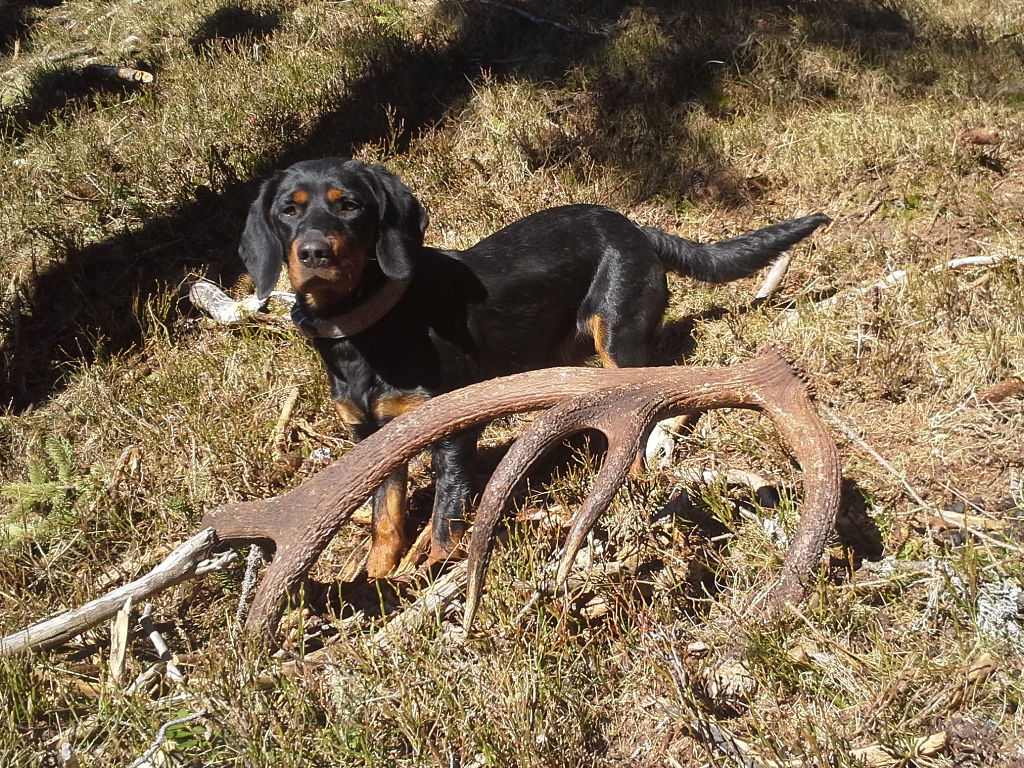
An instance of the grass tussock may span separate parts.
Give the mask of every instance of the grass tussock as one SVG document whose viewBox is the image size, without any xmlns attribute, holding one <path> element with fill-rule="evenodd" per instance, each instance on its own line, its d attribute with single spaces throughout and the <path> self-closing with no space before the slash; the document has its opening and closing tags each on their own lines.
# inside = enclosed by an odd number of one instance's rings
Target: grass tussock
<svg viewBox="0 0 1024 768">
<path fill-rule="evenodd" d="M 557 204 L 595 201 L 694 239 L 719 239 L 796 214 L 825 210 L 836 222 L 800 247 L 778 301 L 750 310 L 754 280 L 709 288 L 673 278 L 663 346 L 667 358 L 698 365 L 744 360 L 769 343 L 784 343 L 810 374 L 839 444 L 845 479 L 841 533 L 857 550 L 836 546 L 807 603 L 774 624 L 733 630 L 730 619 L 775 572 L 796 519 L 800 475 L 766 420 L 746 413 L 712 413 L 677 439 L 673 464 L 630 481 L 580 558 L 580 578 L 563 595 L 542 594 L 565 516 L 581 501 L 596 459 L 584 457 L 532 482 L 493 561 L 477 637 L 460 635 L 457 610 L 390 645 L 378 641 L 383 615 L 417 592 L 360 589 L 327 619 L 332 650 L 297 676 L 278 672 L 320 624 L 316 613 L 293 612 L 284 659 L 232 635 L 242 566 L 159 595 L 152 612 L 189 681 L 126 687 L 158 659 L 133 623 L 124 670 L 116 677 L 108 665 L 111 629 L 100 626 L 64 650 L 0 662 L 0 763 L 6 766 L 130 765 L 171 721 L 154 765 L 715 765 L 741 757 L 748 765 L 1018 765 L 1022 759 L 1024 412 L 1019 395 L 991 403 L 988 388 L 1024 372 L 1024 268 L 1018 258 L 985 268 L 933 271 L 946 260 L 975 255 L 1021 256 L 1024 225 L 1024 16 L 1018 2 L 919 0 L 519 3 L 534 19 L 482 2 L 115 2 L 22 0 L 0 8 L 0 629 L 5 634 L 140 575 L 195 529 L 204 510 L 231 500 L 268 497 L 295 486 L 349 446 L 331 414 L 325 377 L 308 346 L 284 324 L 212 327 L 183 300 L 188 281 L 201 274 L 235 287 L 241 269 L 233 250 L 261 178 L 298 158 L 340 154 L 386 164 L 412 187 L 431 214 L 428 244 L 461 248 L 522 215 Z M 685 484 L 678 469 L 742 469 L 771 479 L 782 491 L 777 505 L 725 486 Z M 754 684 L 726 700 L 705 695 L 723 649 L 742 654 Z M 322 579 L 349 572 L 366 550 L 367 532 L 348 525 L 316 569 Z M 97 79 L 85 64 L 120 64 L 154 73 L 152 85 Z M 301 392 L 281 445 L 272 436 L 283 402 L 295 387 Z M 429 509 L 430 475 L 415 472 L 419 517 Z M 512 419 L 487 432 L 488 445 L 501 445 L 522 422 Z M 906 282 L 862 293 L 857 290 L 906 269 Z M 967 513 L 973 535 L 934 513 Z M 921 741 L 941 732 L 943 748 L 922 754 Z"/>
</svg>

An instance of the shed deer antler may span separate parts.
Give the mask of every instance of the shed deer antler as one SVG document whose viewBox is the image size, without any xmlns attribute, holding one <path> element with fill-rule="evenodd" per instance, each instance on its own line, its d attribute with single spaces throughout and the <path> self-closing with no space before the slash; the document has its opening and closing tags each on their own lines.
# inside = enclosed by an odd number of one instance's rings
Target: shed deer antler
<svg viewBox="0 0 1024 768">
<path fill-rule="evenodd" d="M 777 581 L 755 602 L 760 610 L 771 610 L 785 602 L 799 599 L 822 555 L 839 505 L 840 467 L 835 445 L 814 409 L 801 376 L 775 349 L 768 349 L 749 362 L 727 368 L 675 367 L 618 369 L 564 368 L 535 371 L 484 382 L 433 399 L 381 429 L 306 483 L 279 498 L 228 505 L 212 510 L 204 517 L 203 525 L 213 527 L 221 541 L 274 541 L 277 550 L 257 592 L 246 626 L 250 633 L 273 635 L 290 595 L 341 526 L 394 469 L 441 437 L 511 414 L 548 408 L 506 454 L 483 493 L 469 548 L 469 582 L 464 622 L 468 628 L 475 615 L 496 525 L 512 488 L 536 458 L 555 442 L 577 431 L 595 429 L 605 433 L 609 445 L 606 459 L 585 502 L 572 521 L 556 580 L 561 583 L 586 535 L 621 486 L 647 432 L 657 420 L 719 408 L 744 408 L 762 411 L 770 417 L 805 472 L 801 519 Z"/>
</svg>

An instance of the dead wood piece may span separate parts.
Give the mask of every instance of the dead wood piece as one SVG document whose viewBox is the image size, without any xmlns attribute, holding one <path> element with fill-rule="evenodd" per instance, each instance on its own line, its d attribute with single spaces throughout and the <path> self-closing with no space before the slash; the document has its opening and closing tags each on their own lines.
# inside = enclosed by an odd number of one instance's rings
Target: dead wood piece
<svg viewBox="0 0 1024 768">
<path fill-rule="evenodd" d="M 752 303 L 755 307 L 766 302 L 777 290 L 787 275 L 794 256 L 793 252 L 790 251 L 783 254 L 772 266 L 755 296 Z"/>
<path fill-rule="evenodd" d="M 166 664 L 166 676 L 175 683 L 183 683 L 185 679 L 175 662 L 167 645 L 152 619 L 153 605 L 147 603 L 140 618 L 140 626 L 149 638 L 151 643 L 156 651 L 159 659 Z"/>
<path fill-rule="evenodd" d="M 124 672 L 127 655 L 127 642 L 132 604 L 131 596 L 129 596 L 122 607 L 117 612 L 111 624 L 111 629 L 109 663 L 110 677 L 113 684 L 118 684 Z"/>
<path fill-rule="evenodd" d="M 112 65 L 90 64 L 83 69 L 87 72 L 109 79 L 148 84 L 154 82 L 154 77 L 152 73 L 142 70 L 131 68 Z"/>
<path fill-rule="evenodd" d="M 300 394 L 300 387 L 293 387 L 283 402 L 280 414 L 271 436 L 270 443 L 276 458 L 281 459 L 287 452 L 287 428 Z"/>
<path fill-rule="evenodd" d="M 1012 398 L 1024 398 L 1024 381 L 1019 377 L 1014 376 L 1005 379 L 977 393 L 977 399 L 979 403 L 990 404 L 997 404 Z"/>
<path fill-rule="evenodd" d="M 881 280 L 866 286 L 853 287 L 812 305 L 817 310 L 824 309 L 865 294 L 904 284 L 908 281 L 909 275 L 908 270 L 896 270 Z M 956 258 L 925 270 L 925 274 L 982 266 L 992 266 L 1007 260 L 1020 260 L 1020 256 L 993 254 L 989 255 Z M 796 309 L 791 309 L 781 315 L 780 322 L 783 326 L 787 326 L 799 320 L 800 312 Z"/>
<path fill-rule="evenodd" d="M 261 302 L 255 294 L 238 301 L 233 300 L 218 286 L 208 281 L 200 279 L 193 283 L 189 291 L 189 297 L 193 304 L 207 313 L 219 324 L 228 325 L 236 324 L 252 316 L 260 310 Z M 272 291 L 269 298 L 278 300 L 290 305 L 296 301 L 293 293 L 279 291 Z"/>
<path fill-rule="evenodd" d="M 423 591 L 415 602 L 387 623 L 375 636 L 375 643 L 382 649 L 392 647 L 397 639 L 419 632 L 427 623 L 436 618 L 442 618 L 446 610 L 465 589 L 467 580 L 467 565 L 464 561 L 457 564 L 453 569 L 436 580 Z"/>
<path fill-rule="evenodd" d="M 167 558 L 146 575 L 82 606 L 0 639 L 0 659 L 34 650 L 48 648 L 60 644 L 114 616 L 129 599 L 138 602 L 186 580 L 223 568 L 236 555 L 232 552 L 210 559 L 218 538 L 211 528 L 206 528 L 173 551 Z"/>
<path fill-rule="evenodd" d="M 560 368 L 529 372 L 480 383 L 436 398 L 399 417 L 298 488 L 276 498 L 223 506 L 207 513 L 202 524 L 214 528 L 221 542 L 273 541 L 277 548 L 255 597 L 245 628 L 266 638 L 272 636 L 290 597 L 343 523 L 396 468 L 442 437 L 512 414 L 548 408 L 509 450 L 483 493 L 470 545 L 465 626 L 472 624 L 498 520 L 517 481 L 549 446 L 576 432 L 593 429 L 605 433 L 610 448 L 590 494 L 574 518 L 556 578 L 562 582 L 587 533 L 621 486 L 648 430 L 656 420 L 718 408 L 742 408 L 762 411 L 770 417 L 803 469 L 805 489 L 801 520 L 777 581 L 752 601 L 753 612 L 773 611 L 786 602 L 800 599 L 822 556 L 839 505 L 840 467 L 834 442 L 815 412 L 802 376 L 775 350 L 767 350 L 751 361 L 728 368 L 675 367 L 619 369 Z"/>
</svg>

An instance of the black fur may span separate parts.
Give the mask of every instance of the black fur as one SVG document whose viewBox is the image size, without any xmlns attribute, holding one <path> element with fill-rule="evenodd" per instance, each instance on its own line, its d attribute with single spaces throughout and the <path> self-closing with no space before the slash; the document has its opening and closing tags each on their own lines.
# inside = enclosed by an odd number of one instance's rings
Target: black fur
<svg viewBox="0 0 1024 768">
<path fill-rule="evenodd" d="M 651 341 L 668 303 L 666 269 L 709 282 L 724 282 L 753 274 L 830 219 L 822 214 L 791 220 L 715 244 L 698 244 L 651 227 L 639 227 L 617 212 L 595 205 L 573 205 L 546 210 L 521 219 L 462 252 L 423 247 L 427 216 L 408 188 L 383 168 L 340 158 L 302 162 L 270 178 L 251 209 L 239 251 L 263 298 L 273 289 L 284 263 L 309 315 L 325 318 L 355 310 L 389 280 L 411 281 L 398 304 L 373 326 L 348 338 L 317 338 L 312 341 L 326 365 L 334 400 L 341 404 L 355 439 L 361 439 L 391 419 L 397 407 L 494 376 L 566 363 L 566 350 L 594 336 L 603 364 L 634 367 L 651 363 Z M 432 449 L 437 480 L 433 525 L 433 555 L 440 558 L 450 552 L 463 532 L 462 512 L 471 492 L 469 470 L 477 435 L 468 433 L 442 441 Z M 384 501 L 378 493 L 375 520 Z"/>
</svg>

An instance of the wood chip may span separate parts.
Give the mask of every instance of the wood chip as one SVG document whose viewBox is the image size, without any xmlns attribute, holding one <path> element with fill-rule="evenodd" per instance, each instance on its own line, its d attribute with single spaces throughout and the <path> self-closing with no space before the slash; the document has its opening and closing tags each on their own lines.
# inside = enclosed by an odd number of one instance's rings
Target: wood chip
<svg viewBox="0 0 1024 768">
<path fill-rule="evenodd" d="M 132 599 L 128 597 L 123 606 L 117 613 L 111 623 L 111 632 L 109 666 L 112 681 L 117 684 L 123 675 L 127 648 L 127 640 Z"/>
<path fill-rule="evenodd" d="M 947 530 L 952 529 L 974 531 L 1005 531 L 1011 527 L 1011 523 L 1005 520 L 999 520 L 976 515 L 932 508 L 927 518 L 928 525 L 939 530 Z"/>
<path fill-rule="evenodd" d="M 1001 144 L 1002 139 L 1000 132 L 996 129 L 984 128 L 974 128 L 963 132 L 958 139 L 961 143 L 973 145 L 985 145 L 989 146 Z"/>
<path fill-rule="evenodd" d="M 1004 379 L 996 384 L 984 389 L 977 394 L 977 398 L 978 402 L 988 404 L 994 404 L 1002 402 L 1008 399 L 1015 398 L 1019 399 L 1024 398 L 1024 380 L 1015 376 Z"/>
</svg>

